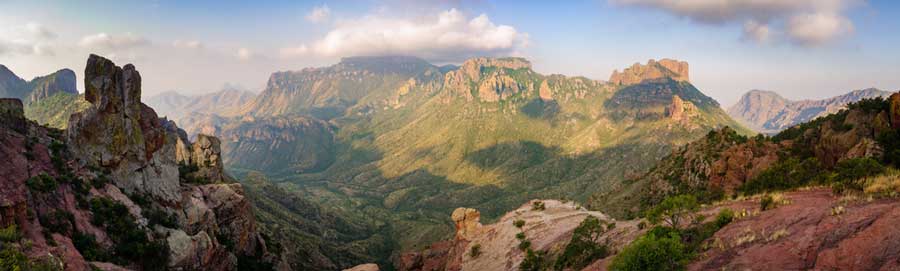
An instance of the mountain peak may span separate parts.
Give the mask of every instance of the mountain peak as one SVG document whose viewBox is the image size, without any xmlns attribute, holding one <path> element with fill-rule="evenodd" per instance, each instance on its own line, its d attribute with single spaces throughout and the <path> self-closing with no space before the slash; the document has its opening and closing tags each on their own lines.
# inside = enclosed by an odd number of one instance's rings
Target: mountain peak
<svg viewBox="0 0 900 271">
<path fill-rule="evenodd" d="M 497 58 L 480 57 L 476 58 L 472 58 L 465 61 L 462 65 L 463 69 L 475 67 L 492 67 L 514 69 L 520 69 L 525 68 L 530 69 L 531 65 L 530 61 L 520 57 L 507 57 Z"/>
<path fill-rule="evenodd" d="M 630 85 L 639 83 L 646 80 L 653 80 L 657 79 L 670 78 L 676 81 L 689 81 L 689 67 L 687 62 L 670 59 L 662 59 L 658 61 L 651 59 L 644 65 L 636 63 L 620 72 L 616 69 L 610 77 L 609 82 L 621 85 Z"/>
</svg>

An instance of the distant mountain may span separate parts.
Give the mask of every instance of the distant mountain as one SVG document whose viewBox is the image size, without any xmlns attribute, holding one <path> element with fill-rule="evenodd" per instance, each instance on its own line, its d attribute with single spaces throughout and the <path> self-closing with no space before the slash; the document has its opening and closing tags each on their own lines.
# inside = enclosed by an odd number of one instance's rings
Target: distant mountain
<svg viewBox="0 0 900 271">
<path fill-rule="evenodd" d="M 194 112 L 205 113 L 209 113 L 221 115 L 231 115 L 235 114 L 245 105 L 255 97 L 255 93 L 227 85 L 219 91 L 195 96 L 186 96 L 174 91 L 164 92 L 147 99 L 147 104 L 157 109 L 160 115 L 168 117 L 171 119 L 179 119 L 188 115 Z"/>
<path fill-rule="evenodd" d="M 859 90 L 855 90 L 843 95 L 821 100 L 812 100 L 792 101 L 784 98 L 772 91 L 752 90 L 748 92 L 734 105 L 727 110 L 728 114 L 757 131 L 767 133 L 774 133 L 785 129 L 791 126 L 833 113 L 844 108 L 849 103 L 858 101 L 866 98 L 885 97 L 891 93 L 873 88 Z"/>
<path fill-rule="evenodd" d="M 5 98 L 14 98 L 22 100 L 26 105 L 54 95 L 58 93 L 78 94 L 76 87 L 76 75 L 71 69 L 63 69 L 48 75 L 34 78 L 30 81 L 26 81 L 16 75 L 4 65 L 0 65 L 0 97 Z"/>
<path fill-rule="evenodd" d="M 177 121 L 190 133 L 211 133 L 223 139 L 223 161 L 238 176 L 258 171 L 285 185 L 287 191 L 319 204 L 342 210 L 358 210 L 356 215 L 376 220 L 394 245 L 393 249 L 417 247 L 452 234 L 453 225 L 446 222 L 445 215 L 460 206 L 479 208 L 486 219 L 494 219 L 534 197 L 569 198 L 584 201 L 596 191 L 605 191 L 632 174 L 646 170 L 674 148 L 701 137 L 711 130 L 730 125 L 745 134 L 752 134 L 730 118 L 713 99 L 703 94 L 688 81 L 687 63 L 673 60 L 653 61 L 625 70 L 638 77 L 616 83 L 558 75 L 543 75 L 532 70 L 530 61 L 520 58 L 473 58 L 457 66 L 438 67 L 416 57 L 349 57 L 332 66 L 273 73 L 265 89 L 235 115 L 191 114 Z M 340 255 L 325 255 L 333 260 Z"/>
</svg>

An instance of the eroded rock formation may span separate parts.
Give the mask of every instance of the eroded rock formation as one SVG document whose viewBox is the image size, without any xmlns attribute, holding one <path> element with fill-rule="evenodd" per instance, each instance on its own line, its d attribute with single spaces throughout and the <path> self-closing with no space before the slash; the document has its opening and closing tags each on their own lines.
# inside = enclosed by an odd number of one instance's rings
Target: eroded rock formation
<svg viewBox="0 0 900 271">
<path fill-rule="evenodd" d="M 620 72 L 616 69 L 610 77 L 609 82 L 614 84 L 623 85 L 630 85 L 640 83 L 646 80 L 652 80 L 666 78 L 670 78 L 676 81 L 689 81 L 689 68 L 687 62 L 668 59 L 663 59 L 657 62 L 651 58 L 646 65 L 641 65 L 640 63 L 636 63 Z"/>
</svg>

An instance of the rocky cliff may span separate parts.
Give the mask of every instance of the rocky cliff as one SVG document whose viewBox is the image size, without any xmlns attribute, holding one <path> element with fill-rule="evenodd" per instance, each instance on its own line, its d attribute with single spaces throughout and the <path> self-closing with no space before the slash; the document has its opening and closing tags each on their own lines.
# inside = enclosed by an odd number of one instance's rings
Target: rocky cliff
<svg viewBox="0 0 900 271">
<path fill-rule="evenodd" d="M 743 95 L 741 99 L 727 110 L 728 114 L 755 130 L 765 133 L 775 133 L 797 124 L 810 121 L 816 118 L 837 112 L 851 102 L 855 102 L 866 98 L 885 97 L 891 93 L 872 88 L 867 89 L 855 90 L 843 95 L 821 100 L 812 100 L 792 101 L 784 98 L 772 91 L 752 90 Z"/>
<path fill-rule="evenodd" d="M 236 270 L 240 266 L 260 266 L 271 265 L 265 243 L 258 232 L 250 203 L 244 195 L 242 187 L 224 174 L 217 139 L 203 136 L 189 148 L 182 147 L 186 138 L 173 122 L 158 118 L 152 108 L 141 103 L 141 76 L 131 64 L 121 67 L 102 57 L 91 55 L 87 62 L 85 73 L 86 99 L 91 107 L 72 116 L 66 131 L 47 128 L 26 120 L 19 100 L 0 100 L 0 117 L 4 118 L 0 133 L 0 155 L 4 161 L 12 161 L 11 166 L 0 167 L 7 173 L 0 177 L 0 213 L 4 214 L 1 226 L 15 225 L 14 229 L 22 232 L 21 240 L 7 241 L 3 245 L 27 256 L 29 262 L 57 265 L 67 270 L 165 270 Z"/>
<path fill-rule="evenodd" d="M 25 81 L 17 76 L 5 66 L 0 65 L 0 97 L 15 98 L 20 99 L 27 105 L 52 96 L 58 93 L 78 94 L 76 87 L 76 80 L 75 73 L 71 70 L 67 69 L 63 69 L 48 75 L 36 77 L 30 81 Z"/>
<path fill-rule="evenodd" d="M 617 70 L 613 71 L 608 82 L 619 85 L 630 85 L 640 83 L 644 81 L 668 78 L 677 81 L 689 81 L 689 68 L 687 62 L 669 59 L 664 59 L 657 61 L 651 59 L 644 65 L 636 63 L 620 72 Z"/>
</svg>

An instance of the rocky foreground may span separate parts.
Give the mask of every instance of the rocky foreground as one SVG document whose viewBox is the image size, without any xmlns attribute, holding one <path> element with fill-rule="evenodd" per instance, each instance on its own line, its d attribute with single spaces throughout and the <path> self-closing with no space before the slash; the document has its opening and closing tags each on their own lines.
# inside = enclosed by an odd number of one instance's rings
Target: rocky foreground
<svg viewBox="0 0 900 271">
<path fill-rule="evenodd" d="M 92 105 L 87 110 L 72 115 L 66 131 L 44 127 L 24 118 L 22 101 L 15 99 L 0 99 L 0 160 L 5 163 L 0 169 L 0 227 L 16 233 L 0 242 L 5 253 L 24 255 L 28 260 L 9 263 L 25 270 L 43 265 L 69 270 L 237 270 L 241 266 L 258 266 L 272 261 L 264 241 L 258 232 L 252 210 L 241 186 L 224 173 L 218 139 L 200 134 L 192 144 L 174 122 L 158 117 L 153 109 L 141 103 L 141 76 L 132 64 L 121 67 L 102 57 L 91 55 L 87 62 L 84 97 Z"/>
<path fill-rule="evenodd" d="M 723 209 L 730 209 L 737 214 L 736 219 L 703 242 L 703 249 L 686 268 L 690 270 L 899 270 L 900 259 L 900 200 L 861 198 L 834 195 L 829 188 L 811 188 L 782 194 L 775 209 L 760 210 L 760 197 L 727 201 L 704 207 L 697 212 L 711 219 Z M 536 200 L 508 213 L 495 223 L 487 225 L 480 224 L 478 210 L 463 208 L 458 209 L 452 214 L 457 230 L 454 239 L 436 243 L 422 251 L 406 253 L 397 259 L 395 264 L 399 270 L 519 270 L 526 253 L 518 247 L 517 233 L 524 232 L 534 251 L 548 251 L 550 255 L 557 254 L 566 246 L 578 224 L 589 215 L 617 225 L 600 238 L 608 241 L 612 254 L 589 265 L 582 270 L 606 270 L 618 251 L 647 231 L 639 226 L 648 221 L 642 220 L 617 221 L 601 213 L 588 211 L 574 204 L 551 200 Z M 534 210 L 534 202 L 542 202 L 546 209 Z M 471 252 L 477 245 L 482 253 L 474 257 Z M 525 221 L 521 229 L 514 225 L 517 220 Z"/>
</svg>

